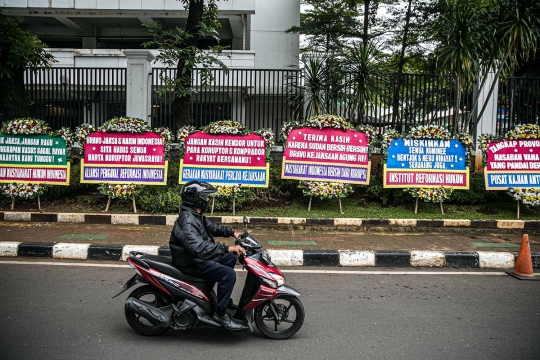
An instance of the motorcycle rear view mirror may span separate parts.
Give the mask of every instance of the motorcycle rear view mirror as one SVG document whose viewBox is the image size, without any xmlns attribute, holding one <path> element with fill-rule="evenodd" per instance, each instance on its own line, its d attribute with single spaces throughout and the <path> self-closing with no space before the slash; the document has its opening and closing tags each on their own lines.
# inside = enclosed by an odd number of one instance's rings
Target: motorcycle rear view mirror
<svg viewBox="0 0 540 360">
<path fill-rule="evenodd" d="M 262 246 L 258 240 L 256 239 L 251 235 L 247 234 L 247 232 L 241 235 L 237 240 L 236 238 L 235 244 L 240 245 L 245 249 L 248 250 L 260 249 Z"/>
</svg>

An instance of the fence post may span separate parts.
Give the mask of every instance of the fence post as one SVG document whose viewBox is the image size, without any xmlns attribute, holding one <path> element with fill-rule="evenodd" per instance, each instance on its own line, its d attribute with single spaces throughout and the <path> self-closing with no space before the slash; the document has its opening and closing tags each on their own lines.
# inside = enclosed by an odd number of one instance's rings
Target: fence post
<svg viewBox="0 0 540 360">
<path fill-rule="evenodd" d="M 499 79 L 494 85 L 494 89 L 489 99 L 487 98 L 489 90 L 494 80 L 495 75 L 491 70 L 482 89 L 478 89 L 479 93 L 480 93 L 476 109 L 472 109 L 472 111 L 476 111 L 475 116 L 476 117 L 478 113 L 485 103 L 487 103 L 486 109 L 479 120 L 475 132 L 475 144 L 478 145 L 477 142 L 478 136 L 482 134 L 497 134 L 497 106 Z M 478 172 L 483 168 L 481 151 L 477 149 L 475 159 L 475 171 Z"/>
<path fill-rule="evenodd" d="M 487 101 L 487 105 L 482 117 L 479 121 L 476 131 L 478 135 L 487 133 L 492 134 L 496 134 L 497 130 L 497 110 L 498 88 L 498 79 L 494 86 L 494 90 L 491 95 L 489 99 L 487 97 L 490 87 L 493 82 L 494 78 L 494 73 L 490 71 L 487 79 L 483 88 L 479 90 L 480 94 L 478 104 L 476 111 L 479 112 Z"/>
<path fill-rule="evenodd" d="M 126 115 L 132 117 L 143 119 L 151 125 L 151 111 L 150 107 L 151 101 L 150 86 L 149 82 L 150 78 L 151 66 L 150 62 L 154 59 L 154 55 L 149 50 L 141 49 L 133 49 L 129 50 L 123 50 L 124 54 L 128 58 L 127 65 L 126 96 Z"/>
</svg>

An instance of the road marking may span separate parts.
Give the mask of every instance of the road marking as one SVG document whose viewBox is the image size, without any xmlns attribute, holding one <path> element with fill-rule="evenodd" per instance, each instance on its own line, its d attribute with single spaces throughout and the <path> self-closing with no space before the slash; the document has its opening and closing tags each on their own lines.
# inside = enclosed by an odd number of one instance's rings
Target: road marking
<svg viewBox="0 0 540 360">
<path fill-rule="evenodd" d="M 507 248 L 512 247 L 520 247 L 520 245 L 519 244 L 507 243 L 501 243 L 481 242 L 470 242 L 471 245 L 478 247 L 503 247 Z"/>
<path fill-rule="evenodd" d="M 0 245 L 0 256 L 17 256 L 18 248 L 18 246 L 22 243 L 18 242 L 1 242 Z"/>
<path fill-rule="evenodd" d="M 498 268 L 505 269 L 503 268 L 509 269 L 514 268 L 514 254 L 510 253 L 502 252 L 497 252 L 477 251 L 479 258 L 479 262 L 480 268 Z"/>
<path fill-rule="evenodd" d="M 31 265 L 37 265 L 60 266 L 66 266 L 89 267 L 104 267 L 125 268 L 129 268 L 129 266 L 127 265 L 106 264 L 86 263 L 59 262 L 33 261 L 0 261 L 0 264 L 8 264 Z"/>
<path fill-rule="evenodd" d="M 464 271 L 420 271 L 416 270 L 406 271 L 399 271 L 385 270 L 375 271 L 371 270 L 367 271 L 330 270 L 311 270 L 281 269 L 283 273 L 316 274 L 333 274 L 356 275 L 469 275 L 492 276 L 507 276 L 506 272 L 496 272 Z M 64 266 L 89 267 L 120 268 L 129 268 L 129 265 L 117 264 L 78 263 L 68 262 L 56 262 L 34 261 L 6 261 L 0 260 L 0 264 L 33 265 Z M 241 269 L 234 269 L 238 272 L 245 271 Z M 539 272 L 534 274 L 540 276 Z"/>
<path fill-rule="evenodd" d="M 266 242 L 271 245 L 277 245 L 296 246 L 296 245 L 303 246 L 316 245 L 316 242 L 314 241 L 275 241 L 271 240 Z"/>
<path fill-rule="evenodd" d="M 465 272 L 447 271 L 449 272 L 441 271 L 391 271 L 393 270 L 375 271 L 370 270 L 368 271 L 354 271 L 324 270 L 282 270 L 283 273 L 302 273 L 325 274 L 341 274 L 364 275 L 486 275 L 484 276 L 493 275 L 508 275 L 504 272 Z"/>
<path fill-rule="evenodd" d="M 371 266 L 371 267 L 375 266 L 375 251 L 356 251 L 340 250 L 339 253 L 340 258 L 339 263 L 343 266 Z"/>
<path fill-rule="evenodd" d="M 410 262 L 411 266 L 418 267 L 430 266 L 441 267 L 445 266 L 445 254 L 441 251 L 420 251 L 410 250 L 411 258 Z"/>
<path fill-rule="evenodd" d="M 64 243 L 58 243 L 53 246 L 53 258 L 58 259 L 72 259 L 70 260 L 76 259 L 85 260 L 88 256 L 88 249 L 91 244 Z"/>
<path fill-rule="evenodd" d="M 108 238 L 108 235 L 104 235 L 86 234 L 64 234 L 58 237 L 61 239 L 76 239 L 95 240 L 104 240 Z"/>
<path fill-rule="evenodd" d="M 273 263 L 278 266 L 303 266 L 303 250 L 267 250 L 268 254 L 272 259 Z"/>
</svg>

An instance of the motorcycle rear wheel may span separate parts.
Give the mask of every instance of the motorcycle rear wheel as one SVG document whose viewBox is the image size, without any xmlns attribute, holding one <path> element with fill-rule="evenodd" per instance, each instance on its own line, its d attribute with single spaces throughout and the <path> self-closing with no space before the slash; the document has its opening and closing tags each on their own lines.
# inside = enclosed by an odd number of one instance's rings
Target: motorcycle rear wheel
<svg viewBox="0 0 540 360">
<path fill-rule="evenodd" d="M 305 314 L 304 308 L 300 300 L 296 297 L 288 295 L 282 295 L 277 297 L 272 301 L 256 308 L 255 311 L 255 323 L 260 332 L 269 338 L 279 340 L 286 339 L 294 335 L 303 325 Z M 277 321 L 272 311 L 271 306 L 273 306 L 278 317 Z"/>
<path fill-rule="evenodd" d="M 169 296 L 149 285 L 145 285 L 134 290 L 129 296 L 149 304 L 157 308 L 162 308 L 171 305 L 172 302 Z M 125 310 L 125 316 L 127 321 L 131 328 L 142 335 L 153 336 L 161 334 L 168 330 L 168 327 L 155 326 L 143 317 L 126 309 Z"/>
</svg>

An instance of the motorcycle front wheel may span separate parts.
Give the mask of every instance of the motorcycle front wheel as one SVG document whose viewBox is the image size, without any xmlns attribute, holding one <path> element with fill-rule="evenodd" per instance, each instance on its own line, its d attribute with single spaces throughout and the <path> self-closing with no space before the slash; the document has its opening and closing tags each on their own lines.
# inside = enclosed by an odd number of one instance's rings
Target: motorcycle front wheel
<svg viewBox="0 0 540 360">
<path fill-rule="evenodd" d="M 290 295 L 282 295 L 276 297 L 274 300 L 256 308 L 255 311 L 255 323 L 260 332 L 269 338 L 279 340 L 285 339 L 291 337 L 300 329 L 303 324 L 305 316 L 304 307 L 298 298 Z"/>
<path fill-rule="evenodd" d="M 172 302 L 169 296 L 163 293 L 151 286 L 145 285 L 134 290 L 129 296 L 137 299 L 157 308 L 162 308 L 170 306 Z M 131 328 L 142 335 L 153 336 L 158 335 L 166 331 L 168 328 L 154 325 L 142 316 L 125 309 L 125 316 L 127 321 Z"/>
</svg>

